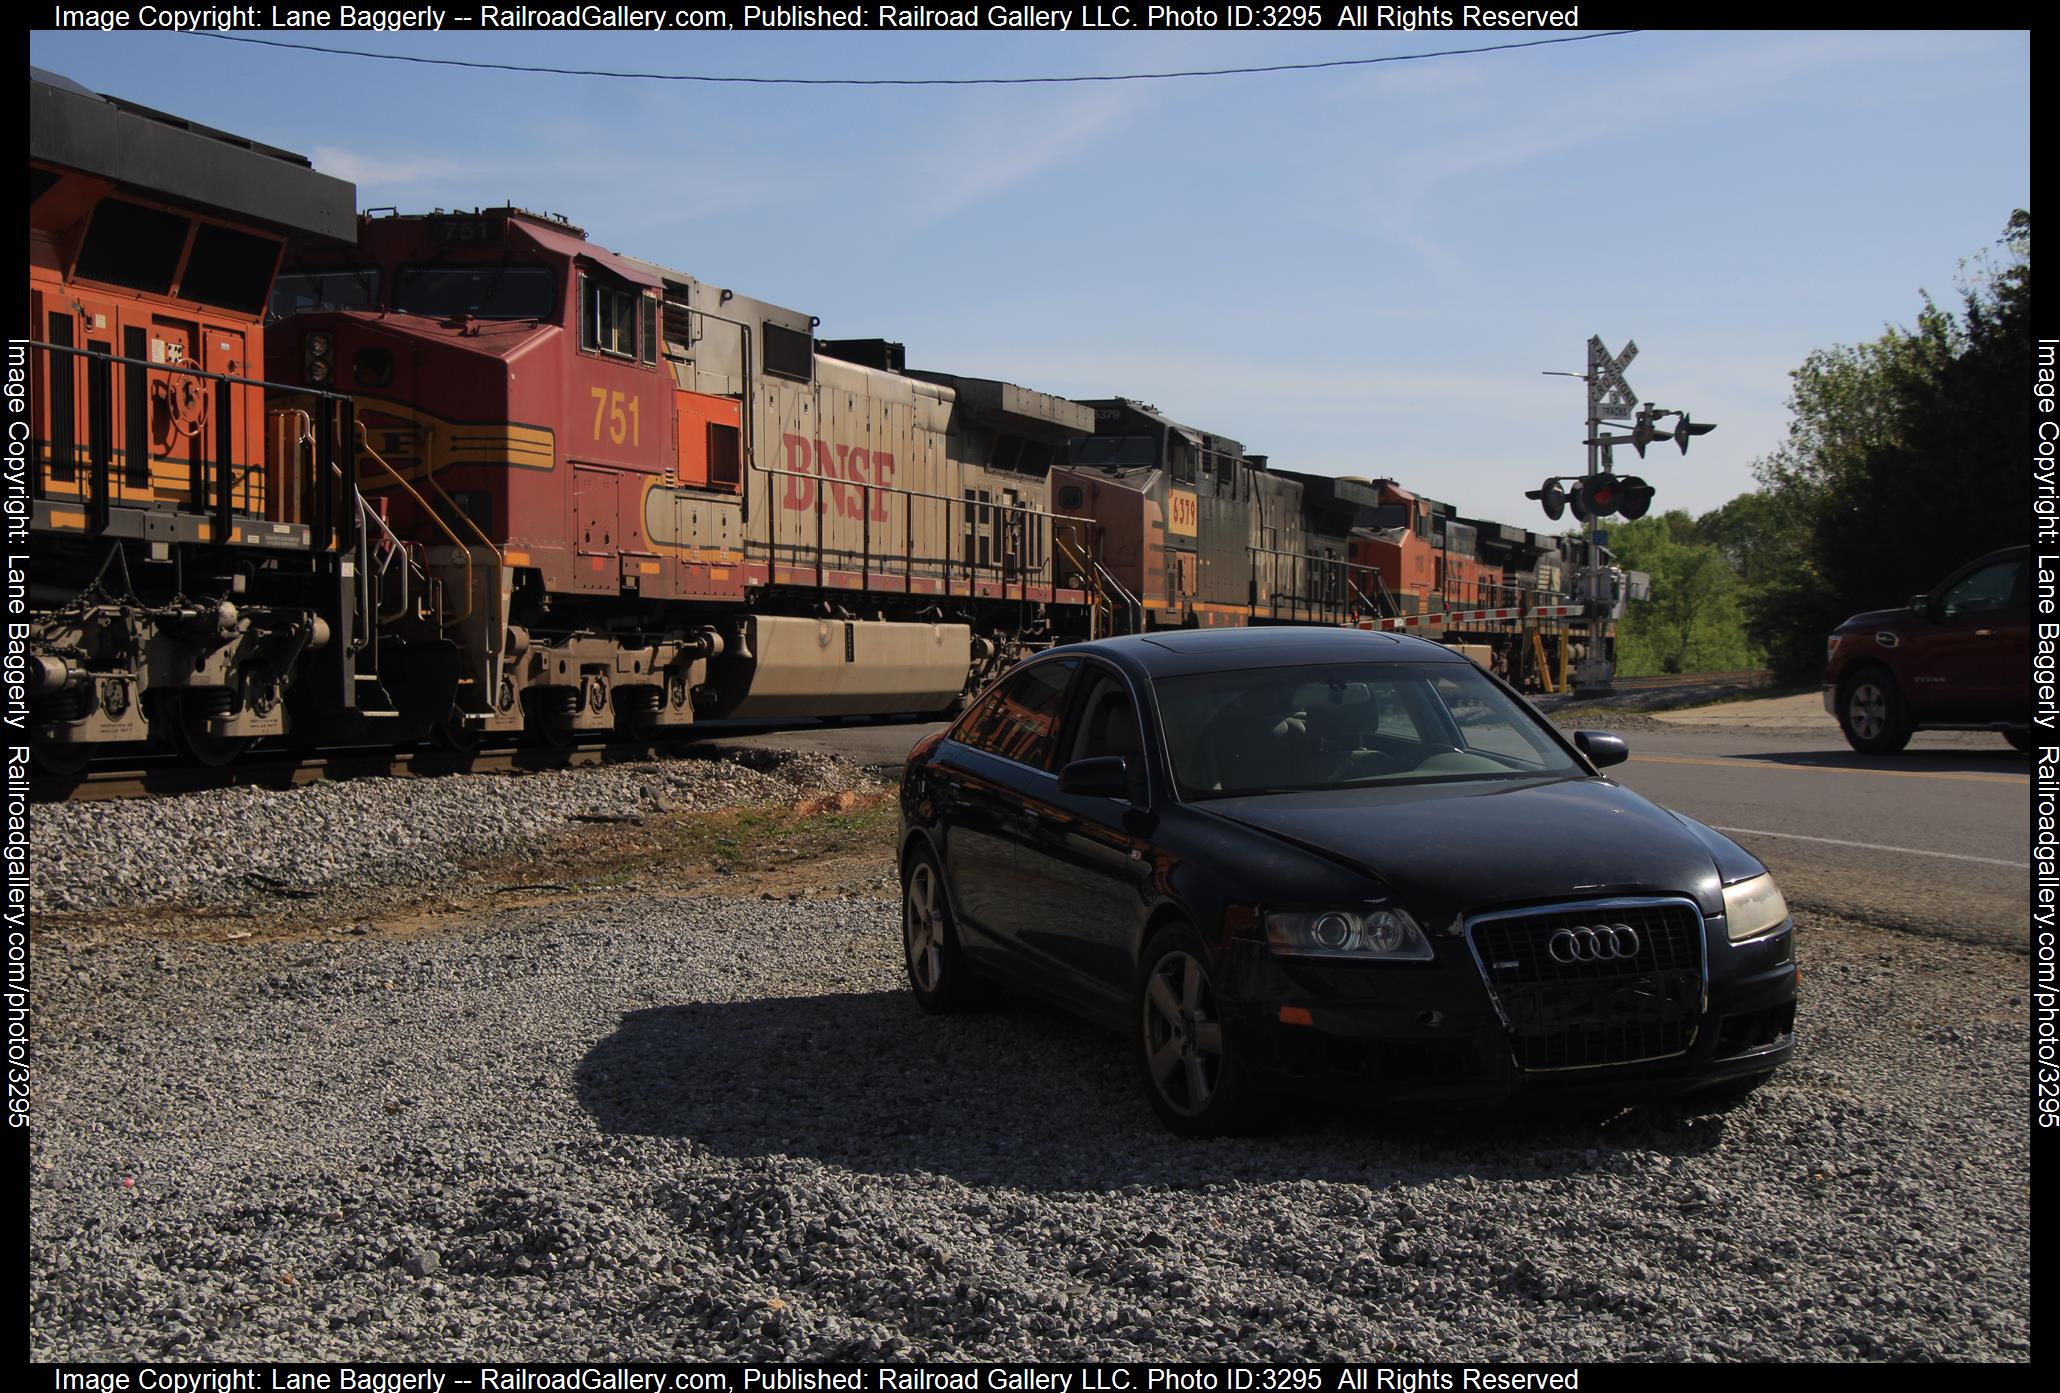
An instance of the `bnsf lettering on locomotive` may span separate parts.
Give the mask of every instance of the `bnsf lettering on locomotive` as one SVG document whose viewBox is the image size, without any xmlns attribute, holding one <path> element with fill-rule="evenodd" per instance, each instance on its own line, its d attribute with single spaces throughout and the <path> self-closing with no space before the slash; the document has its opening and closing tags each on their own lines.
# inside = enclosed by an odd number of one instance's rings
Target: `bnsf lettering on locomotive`
<svg viewBox="0 0 2060 1393">
<path fill-rule="evenodd" d="M 785 488 L 780 498 L 783 510 L 809 512 L 817 507 L 817 486 L 814 480 L 796 475 L 812 471 L 830 482 L 823 486 L 827 498 L 839 517 L 858 519 L 865 513 L 865 490 L 851 485 L 872 485 L 870 520 L 885 523 L 889 518 L 887 494 L 892 486 L 896 458 L 891 454 L 840 444 L 833 447 L 825 441 L 789 433 L 782 436 L 787 469 L 795 472 L 784 476 Z"/>
</svg>

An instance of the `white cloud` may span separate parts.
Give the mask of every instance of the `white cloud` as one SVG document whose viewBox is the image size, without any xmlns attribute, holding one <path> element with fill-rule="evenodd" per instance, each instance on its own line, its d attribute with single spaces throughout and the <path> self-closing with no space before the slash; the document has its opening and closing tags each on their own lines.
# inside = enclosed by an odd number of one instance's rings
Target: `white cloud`
<svg viewBox="0 0 2060 1393">
<path fill-rule="evenodd" d="M 447 180 L 458 174 L 479 172 L 477 167 L 442 159 L 396 157 L 354 151 L 336 146 L 317 146 L 312 157 L 316 170 L 359 184 L 387 188 L 405 188 Z"/>
</svg>

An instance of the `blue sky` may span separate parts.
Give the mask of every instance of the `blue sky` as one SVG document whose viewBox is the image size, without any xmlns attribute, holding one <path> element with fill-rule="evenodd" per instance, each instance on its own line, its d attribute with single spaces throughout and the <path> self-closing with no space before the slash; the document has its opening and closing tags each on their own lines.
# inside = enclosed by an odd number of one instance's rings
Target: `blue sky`
<svg viewBox="0 0 2060 1393">
<path fill-rule="evenodd" d="M 1642 350 L 1627 375 L 1640 396 L 1720 424 L 1683 459 L 1668 447 L 1643 463 L 1661 506 L 1705 510 L 1754 485 L 1749 466 L 1783 439 L 1790 371 L 1814 348 L 1863 340 L 1916 316 L 1920 289 L 1951 302 L 1961 262 L 1995 243 L 2012 208 L 2029 204 L 2029 37 L 2023 33 L 1679 32 L 1322 72 L 1052 87 L 869 89 L 659 83 L 469 71 L 290 52 L 174 34 L 34 34 L 30 60 L 95 88 L 306 153 L 359 186 L 360 206 L 455 207 L 506 202 L 566 214 L 603 244 L 820 317 L 822 335 L 903 340 L 912 366 L 997 377 L 1069 396 L 1130 395 L 1296 469 L 1391 476 L 1473 514 L 1542 526 L 1523 489 L 1582 467 L 1583 387 L 1542 369 L 1580 370 L 1589 334 Z M 1011 76 L 1310 61 L 1502 42 L 1497 34 L 391 34 L 311 35 L 327 45 L 514 63 L 778 76 Z"/>
</svg>

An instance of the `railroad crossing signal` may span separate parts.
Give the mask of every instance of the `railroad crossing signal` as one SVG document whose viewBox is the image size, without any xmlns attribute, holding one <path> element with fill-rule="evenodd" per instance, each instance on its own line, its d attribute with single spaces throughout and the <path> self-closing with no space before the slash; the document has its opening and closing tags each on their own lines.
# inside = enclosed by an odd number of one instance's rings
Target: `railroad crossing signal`
<svg viewBox="0 0 2060 1393">
<path fill-rule="evenodd" d="M 1673 439 L 1681 453 L 1685 455 L 1690 440 L 1695 436 L 1709 433 L 1717 427 L 1712 423 L 1693 423 L 1688 412 L 1674 412 L 1656 408 L 1648 401 L 1637 414 L 1635 424 L 1628 440 L 1642 459 L 1648 446 L 1664 435 Z M 1670 432 L 1663 432 L 1656 423 L 1657 418 L 1673 414 L 1677 419 L 1676 427 Z M 1607 445 L 1623 442 L 1620 437 L 1595 442 Z"/>
<path fill-rule="evenodd" d="M 1639 352 L 1635 341 L 1628 341 L 1621 353 L 1613 356 L 1598 336 L 1591 336 L 1588 345 L 1588 374 L 1591 396 L 1591 416 L 1598 420 L 1630 420 L 1636 408 L 1636 396 L 1622 372 Z"/>
<path fill-rule="evenodd" d="M 1569 508 L 1582 523 L 1615 514 L 1633 521 L 1647 515 L 1656 490 L 1639 476 L 1617 476 L 1612 473 L 1600 473 L 1592 476 L 1572 478 L 1570 485 L 1558 478 L 1547 479 L 1539 489 L 1526 492 L 1526 497 L 1540 501 L 1548 517 L 1557 521 Z"/>
</svg>

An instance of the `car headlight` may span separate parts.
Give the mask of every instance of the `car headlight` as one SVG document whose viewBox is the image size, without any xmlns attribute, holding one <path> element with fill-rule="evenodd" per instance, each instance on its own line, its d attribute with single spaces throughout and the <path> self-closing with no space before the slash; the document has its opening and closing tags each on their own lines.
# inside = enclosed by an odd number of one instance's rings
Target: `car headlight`
<svg viewBox="0 0 2060 1393">
<path fill-rule="evenodd" d="M 1789 907 L 1769 873 L 1758 876 L 1723 887 L 1728 935 L 1733 942 L 1754 938 L 1776 929 L 1790 917 Z"/>
<path fill-rule="evenodd" d="M 1266 939 L 1273 952 L 1285 955 L 1360 960 L 1430 960 L 1434 955 L 1425 935 L 1405 910 L 1393 907 L 1363 910 L 1289 910 L 1268 912 L 1265 917 Z"/>
</svg>

